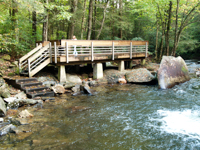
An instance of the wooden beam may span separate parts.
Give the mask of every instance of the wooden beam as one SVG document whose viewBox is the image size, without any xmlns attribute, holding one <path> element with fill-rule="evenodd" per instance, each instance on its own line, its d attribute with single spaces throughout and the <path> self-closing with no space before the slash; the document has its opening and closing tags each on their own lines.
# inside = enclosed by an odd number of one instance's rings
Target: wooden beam
<svg viewBox="0 0 200 150">
<path fill-rule="evenodd" d="M 146 45 L 145 49 L 146 47 L 145 52 L 145 57 L 147 57 L 148 49 L 148 43 L 146 41 Z"/>
<path fill-rule="evenodd" d="M 31 68 L 30 63 L 30 59 L 28 59 L 28 71 L 29 77 L 31 77 L 31 73 L 30 75 L 31 69 L 30 71 Z"/>
<path fill-rule="evenodd" d="M 91 42 L 91 61 L 95 60 L 94 59 L 93 53 L 94 55 L 93 48 L 93 42 Z"/>
<path fill-rule="evenodd" d="M 114 41 L 112 44 L 112 60 L 114 60 Z"/>
<path fill-rule="evenodd" d="M 66 42 L 66 63 L 69 63 L 68 54 L 68 42 Z"/>
<path fill-rule="evenodd" d="M 63 46 L 64 47 L 66 42 L 68 42 L 68 46 L 74 46 L 72 45 L 83 46 L 90 46 L 92 41 L 93 43 L 94 48 L 96 46 L 112 46 L 113 41 L 114 43 L 114 45 L 117 46 L 129 46 L 131 41 L 132 43 L 132 45 L 145 45 L 146 42 L 148 43 L 148 41 L 136 41 L 126 40 L 127 41 L 123 40 L 63 40 L 65 39 L 61 40 L 61 46 Z"/>
<path fill-rule="evenodd" d="M 50 59 L 50 63 L 52 63 L 52 52 L 51 41 L 49 44 L 49 51 Z"/>
<path fill-rule="evenodd" d="M 130 59 L 132 59 L 132 42 L 130 42 Z"/>
<path fill-rule="evenodd" d="M 54 42 L 54 58 L 56 64 L 57 62 L 57 51 L 56 42 Z"/>
</svg>

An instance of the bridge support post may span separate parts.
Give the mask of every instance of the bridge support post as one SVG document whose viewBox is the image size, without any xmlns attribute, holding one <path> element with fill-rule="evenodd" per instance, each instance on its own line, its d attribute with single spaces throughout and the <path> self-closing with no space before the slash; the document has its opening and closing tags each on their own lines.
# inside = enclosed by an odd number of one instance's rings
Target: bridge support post
<svg viewBox="0 0 200 150">
<path fill-rule="evenodd" d="M 141 65 L 145 65 L 146 61 L 145 59 L 141 59 Z"/>
<path fill-rule="evenodd" d="M 65 66 L 63 65 L 61 66 L 59 66 L 58 71 L 58 78 L 60 82 L 60 83 L 65 82 L 66 82 L 66 77 Z"/>
<path fill-rule="evenodd" d="M 93 77 L 94 79 L 98 79 L 103 78 L 103 67 L 102 63 L 96 63 L 94 64 L 93 73 Z"/>
<path fill-rule="evenodd" d="M 124 61 L 120 61 L 118 65 L 118 70 L 120 71 L 124 71 L 125 69 Z"/>
</svg>

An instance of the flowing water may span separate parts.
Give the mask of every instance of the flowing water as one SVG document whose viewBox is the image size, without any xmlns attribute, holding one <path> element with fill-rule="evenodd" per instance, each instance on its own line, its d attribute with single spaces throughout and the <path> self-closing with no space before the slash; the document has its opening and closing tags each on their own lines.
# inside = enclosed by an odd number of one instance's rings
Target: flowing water
<svg viewBox="0 0 200 150">
<path fill-rule="evenodd" d="M 29 125 L 31 128 L 31 132 L 22 134 L 30 134 L 29 136 L 20 138 L 20 135 L 11 134 L 0 137 L 1 149 L 54 149 L 77 150 L 141 150 L 162 150 L 170 149 L 175 150 L 196 149 L 200 149 L 200 78 L 192 78 L 190 81 L 177 85 L 171 89 L 160 90 L 157 85 L 152 86 L 131 84 L 125 85 L 111 85 L 95 87 L 94 89 L 98 91 L 96 96 L 89 96 L 85 95 L 79 96 L 72 96 L 68 94 L 57 97 L 55 101 L 46 102 L 43 106 L 43 108 L 31 108 L 30 110 L 34 115 L 35 120 Z M 190 72 L 199 67 L 197 64 L 188 61 L 187 64 L 188 64 Z"/>
</svg>

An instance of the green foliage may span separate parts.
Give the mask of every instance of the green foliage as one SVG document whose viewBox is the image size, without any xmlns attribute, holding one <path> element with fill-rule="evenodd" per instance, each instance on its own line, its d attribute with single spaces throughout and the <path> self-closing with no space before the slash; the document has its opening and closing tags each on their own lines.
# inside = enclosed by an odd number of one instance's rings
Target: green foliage
<svg viewBox="0 0 200 150">
<path fill-rule="evenodd" d="M 134 37 L 136 38 L 132 38 L 131 40 L 138 41 L 145 41 L 140 37 Z"/>
</svg>

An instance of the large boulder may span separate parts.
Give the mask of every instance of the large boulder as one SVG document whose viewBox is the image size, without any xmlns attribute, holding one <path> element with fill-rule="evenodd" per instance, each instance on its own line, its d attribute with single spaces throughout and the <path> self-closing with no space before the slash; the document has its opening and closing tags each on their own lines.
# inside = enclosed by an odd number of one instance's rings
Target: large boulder
<svg viewBox="0 0 200 150">
<path fill-rule="evenodd" d="M 124 74 L 126 73 L 113 69 L 108 69 L 104 71 L 104 75 L 107 81 L 107 83 L 111 84 L 115 84 L 118 83 L 120 78 L 124 78 Z"/>
<path fill-rule="evenodd" d="M 137 69 L 133 69 L 132 71 L 126 73 L 125 75 L 127 82 L 136 83 L 141 83 L 152 82 L 150 81 L 155 80 L 155 76 L 152 75 L 150 71 L 149 71 L 145 68 L 141 68 Z"/>
<path fill-rule="evenodd" d="M 4 101 L 0 96 L 0 116 L 2 116 L 6 115 L 6 106 Z"/>
<path fill-rule="evenodd" d="M 74 75 L 66 74 L 66 83 L 72 83 L 81 85 L 82 84 L 82 80 L 76 75 Z"/>
<path fill-rule="evenodd" d="M 180 56 L 176 58 L 172 56 L 163 56 L 161 62 L 160 67 L 157 74 L 159 86 L 162 89 L 170 88 L 177 84 L 185 82 L 189 80 L 190 80 L 188 69 L 185 62 Z"/>
<path fill-rule="evenodd" d="M 0 96 L 4 97 L 2 98 L 6 98 L 10 97 L 10 93 L 8 88 L 6 84 L 7 83 L 3 83 L 0 81 L 1 82 L 0 85 Z"/>
</svg>

